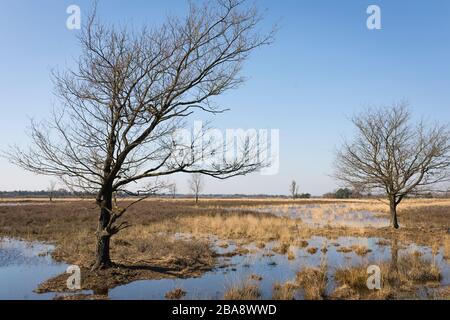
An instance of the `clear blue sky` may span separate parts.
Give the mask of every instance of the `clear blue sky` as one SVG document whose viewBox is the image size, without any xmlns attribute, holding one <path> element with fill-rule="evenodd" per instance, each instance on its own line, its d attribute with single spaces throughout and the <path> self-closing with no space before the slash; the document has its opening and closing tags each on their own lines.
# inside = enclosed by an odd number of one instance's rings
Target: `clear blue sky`
<svg viewBox="0 0 450 320">
<path fill-rule="evenodd" d="M 405 0 L 388 1 L 372 0 L 307 0 L 255 0 L 256 4 L 267 11 L 267 25 L 279 21 L 280 30 L 273 45 L 259 50 L 247 64 L 243 73 L 250 78 L 245 85 L 221 98 L 219 103 L 232 109 L 229 113 L 220 116 L 215 123 L 220 128 L 266 128 L 280 129 L 281 157 L 280 174 L 271 177 L 253 176 L 222 182 L 208 180 L 205 191 L 209 193 L 261 193 L 286 194 L 291 180 L 296 179 L 300 185 L 300 191 L 319 195 L 338 186 L 328 175 L 332 172 L 333 152 L 343 136 L 352 132 L 347 117 L 364 106 L 386 104 L 407 97 L 416 116 L 425 116 L 431 120 L 450 121 L 450 0 L 417 1 Z M 66 8 L 72 4 L 80 5 L 83 18 L 91 6 L 91 1 L 11 0 L 0 0 L 0 109 L 0 150 L 13 143 L 25 144 L 27 140 L 25 132 L 29 117 L 41 118 L 46 116 L 55 102 L 49 72 L 52 67 L 70 65 L 79 52 L 75 36 L 77 32 L 66 29 Z M 185 0 L 119 1 L 99 1 L 98 14 L 102 20 L 136 25 L 160 23 L 167 14 L 184 14 L 186 7 Z M 50 178 L 37 176 L 25 172 L 0 159 L 0 190 L 29 189 L 41 189 L 46 187 Z M 371 4 L 380 5 L 382 12 L 382 30 L 369 31 L 366 27 L 366 9 Z M 180 192 L 187 192 L 185 177 L 176 177 Z"/>
</svg>

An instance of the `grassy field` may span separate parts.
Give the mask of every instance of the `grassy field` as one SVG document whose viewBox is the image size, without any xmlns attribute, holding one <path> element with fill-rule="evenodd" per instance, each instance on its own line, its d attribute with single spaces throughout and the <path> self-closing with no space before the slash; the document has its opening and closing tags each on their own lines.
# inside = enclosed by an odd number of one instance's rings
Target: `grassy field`
<svg viewBox="0 0 450 320">
<path fill-rule="evenodd" d="M 2 203 L 21 202 L 19 206 L 0 206 L 0 236 L 56 244 L 56 249 L 52 254 L 54 259 L 81 266 L 84 276 L 83 289 L 97 290 L 103 286 L 110 288 L 137 280 L 151 279 L 197 277 L 217 266 L 218 255 L 211 245 L 211 235 L 223 242 L 224 248 L 230 240 L 238 244 L 232 255 L 246 255 L 245 245 L 251 244 L 258 248 L 263 248 L 270 243 L 275 243 L 274 253 L 285 255 L 290 259 L 296 258 L 290 248 L 307 246 L 310 238 L 314 236 L 326 237 L 331 242 L 339 237 L 348 236 L 361 237 L 380 237 L 391 243 L 402 245 L 412 243 L 444 250 L 446 257 L 450 258 L 450 200 L 407 200 L 399 207 L 399 220 L 402 227 L 398 232 L 389 228 L 375 228 L 367 227 L 353 228 L 324 226 L 315 229 L 301 221 L 260 212 L 261 207 L 275 206 L 281 210 L 300 205 L 309 205 L 313 218 L 320 220 L 324 213 L 333 210 L 340 214 L 357 211 L 369 211 L 388 218 L 388 205 L 379 200 L 348 200 L 344 201 L 315 199 L 294 201 L 274 199 L 206 199 L 196 205 L 191 199 L 153 199 L 142 202 L 131 208 L 124 219 L 131 223 L 132 227 L 123 231 L 112 239 L 111 257 L 119 267 L 112 270 L 91 272 L 90 267 L 94 261 L 96 228 L 98 209 L 92 200 L 67 199 L 50 202 L 44 199 L 1 199 Z M 374 294 L 361 289 L 365 282 L 364 267 L 339 269 L 335 276 L 339 287 L 332 295 L 323 293 L 327 278 L 326 272 L 320 267 L 299 271 L 296 279 L 288 283 L 274 283 L 273 299 L 291 299 L 297 290 L 302 290 L 306 299 L 334 298 L 339 299 L 383 299 L 404 297 L 405 292 L 411 292 L 415 281 L 429 282 L 438 279 L 439 275 L 432 263 L 418 256 L 402 257 L 396 273 L 400 282 L 395 286 L 387 280 L 383 290 Z M 243 282 L 230 287 L 224 297 L 231 299 L 247 299 L 260 297 L 254 282 Z M 41 284 L 39 292 L 64 291 L 67 275 L 62 275 Z M 369 251 L 364 247 L 339 248 L 343 252 L 347 250 L 363 256 Z M 310 248 L 308 252 L 315 254 L 326 253 L 327 248 Z M 443 298 L 447 297 L 448 288 L 443 288 Z M 167 296 L 181 295 L 181 290 Z M 126 198 L 121 204 L 127 204 Z M 389 268 L 387 264 L 380 268 Z"/>
</svg>

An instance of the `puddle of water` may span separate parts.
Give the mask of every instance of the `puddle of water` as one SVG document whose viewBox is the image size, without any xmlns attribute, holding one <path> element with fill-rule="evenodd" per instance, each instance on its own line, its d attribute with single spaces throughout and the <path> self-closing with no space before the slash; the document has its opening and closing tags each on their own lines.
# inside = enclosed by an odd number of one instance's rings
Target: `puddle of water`
<svg viewBox="0 0 450 320">
<path fill-rule="evenodd" d="M 186 293 L 185 299 L 222 299 L 224 294 L 231 285 L 244 283 L 252 275 L 262 276 L 262 281 L 255 281 L 260 288 L 263 299 L 271 299 L 274 282 L 283 283 L 294 280 L 297 272 L 307 267 L 316 267 L 325 262 L 328 268 L 329 281 L 327 290 L 329 294 L 336 289 L 332 277 L 335 270 L 339 268 L 364 264 L 376 264 L 390 261 L 392 254 L 392 247 L 382 238 L 372 238 L 342 237 L 332 240 L 322 237 L 312 237 L 305 248 L 291 246 L 290 250 L 294 253 L 295 259 L 289 260 L 287 255 L 275 254 L 273 250 L 277 243 L 268 243 L 264 249 L 259 249 L 254 245 L 243 246 L 251 252 L 244 255 L 219 258 L 220 266 L 198 278 L 180 279 L 146 280 L 138 281 L 111 289 L 107 293 L 110 299 L 116 299 L 125 300 L 130 299 L 147 300 L 164 299 L 167 292 L 177 288 L 183 289 Z M 30 244 L 25 242 L 13 240 L 0 241 L 0 299 L 53 299 L 56 294 L 36 294 L 32 292 L 39 284 L 52 277 L 65 272 L 67 265 L 53 262 L 49 255 L 41 254 L 51 251 L 54 247 L 37 243 Z M 400 247 L 397 252 L 399 256 L 420 251 L 425 259 L 433 259 L 440 268 L 442 273 L 441 285 L 445 286 L 450 285 L 450 265 L 443 257 L 443 249 L 434 255 L 431 248 L 412 244 L 405 247 Z M 233 252 L 240 245 L 228 241 L 228 247 L 223 246 L 223 241 L 213 239 L 215 249 L 218 254 L 225 254 Z M 342 252 L 341 247 L 364 246 L 372 251 L 363 256 L 359 256 L 354 252 Z M 313 247 L 318 249 L 315 254 L 311 254 L 306 250 Z M 176 238 L 189 238 L 189 235 L 178 234 Z M 328 248 L 326 253 L 320 252 L 323 247 Z M 88 294 L 93 292 L 82 292 Z"/>
<path fill-rule="evenodd" d="M 0 207 L 12 207 L 21 206 L 38 205 L 45 205 L 45 203 L 31 202 L 0 202 Z"/>
<path fill-rule="evenodd" d="M 293 219 L 299 219 L 304 223 L 312 227 L 322 227 L 326 226 L 337 227 L 346 227 L 357 228 L 368 227 L 381 228 L 389 226 L 389 219 L 381 215 L 381 214 L 368 211 L 349 211 L 349 207 L 345 204 L 335 204 L 331 205 L 301 205 L 279 206 L 271 206 L 263 208 L 258 208 L 257 211 L 261 212 L 270 213 L 280 217 L 287 217 Z"/>
<path fill-rule="evenodd" d="M 376 238 L 364 238 L 342 237 L 332 241 L 322 237 L 314 237 L 308 240 L 309 246 L 318 248 L 317 253 L 312 255 L 307 252 L 307 248 L 291 248 L 295 254 L 295 260 L 288 260 L 287 256 L 278 254 L 271 256 L 266 256 L 276 244 L 272 243 L 268 244 L 265 249 L 254 252 L 256 249 L 253 245 L 245 247 L 253 253 L 242 256 L 236 256 L 229 258 L 220 258 L 228 266 L 224 268 L 218 268 L 205 274 L 201 278 L 182 279 L 144 280 L 114 288 L 109 291 L 109 299 L 164 299 L 167 292 L 177 288 L 183 289 L 186 293 L 185 299 L 222 299 L 225 292 L 231 285 L 243 283 L 254 274 L 262 277 L 262 281 L 256 281 L 261 291 L 261 299 L 271 299 L 273 291 L 273 286 L 275 282 L 283 283 L 294 280 L 297 272 L 307 267 L 318 267 L 324 260 L 328 267 L 328 275 L 331 280 L 335 270 L 339 268 L 370 263 L 375 264 L 391 260 L 391 247 L 377 244 L 384 239 Z M 425 259 L 434 259 L 442 272 L 441 286 L 450 285 L 450 266 L 443 258 L 442 250 L 436 256 L 432 254 L 431 248 L 418 246 L 413 244 L 398 250 L 399 256 L 420 251 Z M 342 247 L 349 247 L 354 245 L 365 246 L 373 250 L 364 256 L 359 256 L 354 252 L 343 253 L 338 250 Z M 215 248 L 221 253 L 232 252 L 236 246 L 232 245 L 227 248 Z M 336 289 L 334 281 L 329 281 L 327 290 L 330 294 Z M 326 244 L 328 251 L 324 254 L 320 250 Z"/>
<path fill-rule="evenodd" d="M 56 295 L 52 293 L 44 294 L 39 294 L 32 292 L 37 288 L 39 284 L 52 277 L 65 272 L 67 265 L 54 262 L 49 254 L 55 247 L 34 242 L 32 243 L 10 239 L 0 239 L 0 300 L 29 300 L 51 299 Z"/>
</svg>

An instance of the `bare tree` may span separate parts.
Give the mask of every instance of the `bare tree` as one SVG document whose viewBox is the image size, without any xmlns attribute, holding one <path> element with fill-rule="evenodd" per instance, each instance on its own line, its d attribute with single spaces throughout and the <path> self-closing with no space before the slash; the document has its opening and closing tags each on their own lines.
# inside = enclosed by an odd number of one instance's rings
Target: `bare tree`
<svg viewBox="0 0 450 320">
<path fill-rule="evenodd" d="M 430 192 L 433 185 L 437 185 L 449 179 L 450 151 L 450 134 L 447 126 L 435 125 L 427 125 L 423 120 L 415 124 L 412 120 L 406 103 L 402 102 L 390 107 L 367 111 L 354 117 L 352 121 L 356 128 L 357 133 L 353 141 L 344 143 L 337 155 L 335 177 L 358 190 L 381 190 L 386 194 L 389 201 L 392 227 L 399 228 L 397 217 L 397 206 L 405 197 L 413 193 Z"/>
<path fill-rule="evenodd" d="M 138 197 L 138 201 L 155 192 L 154 178 L 179 173 L 201 173 L 221 180 L 250 173 L 261 168 L 262 160 L 253 158 L 252 145 L 246 144 L 236 158 L 231 161 L 225 157 L 225 150 L 218 148 L 212 152 L 206 143 L 199 148 L 195 142 L 200 138 L 194 137 L 190 143 L 180 143 L 173 136 L 195 110 L 218 115 L 226 110 L 214 104 L 213 99 L 230 89 L 238 87 L 245 80 L 240 75 L 241 68 L 253 50 L 272 42 L 273 32 L 264 34 L 258 30 L 262 18 L 255 7 L 250 7 L 241 0 L 219 0 L 199 6 L 191 3 L 186 19 L 170 18 L 159 28 L 144 28 L 139 32 L 99 24 L 94 13 L 84 25 L 79 37 L 82 53 L 74 70 L 54 73 L 56 92 L 62 104 L 60 111 L 55 111 L 50 119 L 41 123 L 32 122 L 31 129 L 32 146 L 28 149 L 13 147 L 8 154 L 11 161 L 27 170 L 41 174 L 57 176 L 72 188 L 97 193 L 96 202 L 100 209 L 97 233 L 97 248 L 95 268 L 106 268 L 112 265 L 110 257 L 110 238 L 130 225 L 119 220 L 130 206 L 121 207 L 113 203 L 113 193 L 120 192 Z M 214 161 L 204 161 L 209 154 L 215 154 Z"/>
<path fill-rule="evenodd" d="M 292 197 L 293 201 L 294 200 L 297 198 L 299 191 L 299 187 L 294 179 L 291 183 L 290 188 L 290 193 Z"/>
<path fill-rule="evenodd" d="M 177 187 L 176 183 L 172 183 L 170 186 L 170 193 L 173 199 L 175 199 L 177 194 Z"/>
<path fill-rule="evenodd" d="M 49 201 L 52 202 L 53 200 L 54 194 L 56 190 L 56 185 L 58 184 L 54 181 L 52 179 L 49 183 L 48 189 L 48 193 Z"/>
<path fill-rule="evenodd" d="M 202 191 L 204 186 L 203 177 L 202 175 L 198 173 L 193 173 L 189 182 L 189 187 L 195 198 L 195 202 L 198 203 L 199 199 L 199 196 Z"/>
</svg>

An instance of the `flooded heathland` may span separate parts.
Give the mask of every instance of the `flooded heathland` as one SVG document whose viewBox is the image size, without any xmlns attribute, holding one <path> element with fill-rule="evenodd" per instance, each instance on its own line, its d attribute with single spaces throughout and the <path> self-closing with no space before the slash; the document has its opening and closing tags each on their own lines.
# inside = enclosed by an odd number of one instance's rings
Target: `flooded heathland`
<svg viewBox="0 0 450 320">
<path fill-rule="evenodd" d="M 112 270 L 94 273 L 90 271 L 94 247 L 93 228 L 77 229 L 77 225 L 89 220 L 90 204 L 85 202 L 57 203 L 44 205 L 6 206 L 0 209 L 0 219 L 5 222 L 0 229 L 3 237 L 0 243 L 0 299 L 284 299 L 447 299 L 450 285 L 450 239 L 446 231 L 450 223 L 445 205 L 441 204 L 408 208 L 400 214 L 405 228 L 393 233 L 388 227 L 389 219 L 382 206 L 377 203 L 274 203 L 266 204 L 208 203 L 198 206 L 182 202 L 150 201 L 141 205 L 135 213 L 133 227 L 112 241 L 112 257 L 116 264 Z M 68 290 L 66 269 L 70 264 L 81 267 L 81 286 L 79 290 Z M 33 227 L 7 225 L 7 214 L 12 211 L 23 221 L 34 221 Z M 372 289 L 366 284 L 374 269 L 380 272 L 380 287 Z M 416 209 L 425 210 L 429 217 L 428 229 L 416 221 L 424 213 Z M 68 225 L 71 217 L 74 225 Z M 82 213 L 75 217 L 77 210 Z"/>
</svg>

